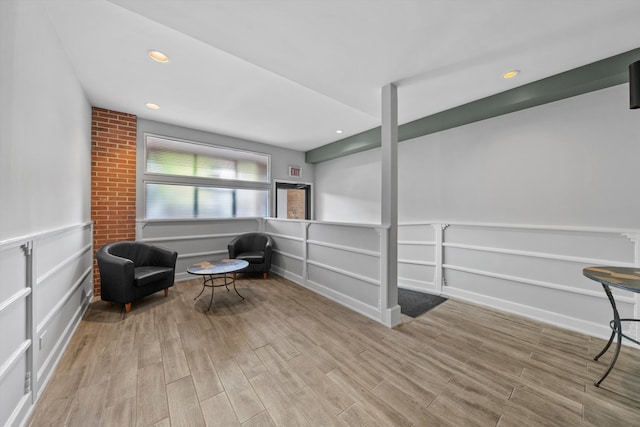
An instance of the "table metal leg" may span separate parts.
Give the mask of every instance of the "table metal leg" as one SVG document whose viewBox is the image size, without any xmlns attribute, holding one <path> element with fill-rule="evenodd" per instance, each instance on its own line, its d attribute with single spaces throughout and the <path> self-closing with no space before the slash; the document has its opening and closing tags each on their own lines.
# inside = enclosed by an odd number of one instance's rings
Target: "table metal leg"
<svg viewBox="0 0 640 427">
<path fill-rule="evenodd" d="M 213 301 L 214 297 L 214 291 L 215 287 L 214 278 L 213 276 L 210 276 L 211 284 L 211 289 L 212 289 L 210 302 L 208 307 L 207 311 L 209 311 Z"/>
<path fill-rule="evenodd" d="M 236 273 L 233 273 L 233 281 L 232 281 L 234 289 L 238 296 L 240 296 L 243 300 L 245 299 L 238 291 L 235 284 L 236 280 Z"/>
<path fill-rule="evenodd" d="M 606 378 L 613 368 L 616 362 L 620 352 L 621 343 L 623 334 L 622 333 L 621 320 L 611 291 L 608 285 L 602 283 L 603 287 L 612 307 L 614 318 L 610 323 L 612 329 L 612 333 L 607 343 L 601 352 L 593 358 L 596 361 L 608 350 L 612 343 L 615 335 L 617 334 L 616 348 L 612 359 L 608 368 L 598 380 L 593 384 L 598 388 L 602 381 Z"/>
<path fill-rule="evenodd" d="M 203 286 L 201 291 L 194 299 L 194 300 L 198 300 L 196 299 L 201 296 L 204 291 L 206 287 L 206 283 L 207 281 L 206 276 L 203 276 Z"/>
<path fill-rule="evenodd" d="M 613 341 L 614 337 L 616 333 L 612 324 L 611 329 L 612 327 L 612 332 L 608 341 L 604 348 L 592 359 L 597 362 L 599 358 L 606 353 Z"/>
<path fill-rule="evenodd" d="M 203 286 L 201 292 L 193 300 L 197 300 L 203 293 L 206 287 L 212 287 L 211 296 L 209 305 L 207 311 L 209 311 L 214 299 L 214 288 L 216 287 L 223 286 L 229 291 L 228 285 L 232 284 L 236 294 L 242 298 L 242 300 L 246 300 L 238 291 L 235 285 L 236 274 L 234 272 L 231 277 L 225 273 L 217 277 L 213 275 L 207 276 L 203 276 Z M 222 279 L 224 283 L 217 285 L 215 284 L 215 279 Z"/>
</svg>

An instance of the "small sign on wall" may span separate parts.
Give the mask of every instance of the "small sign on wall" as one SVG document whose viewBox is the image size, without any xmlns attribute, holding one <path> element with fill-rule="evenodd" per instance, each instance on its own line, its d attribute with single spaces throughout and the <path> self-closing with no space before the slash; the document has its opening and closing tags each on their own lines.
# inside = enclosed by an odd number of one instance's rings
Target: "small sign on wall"
<svg viewBox="0 0 640 427">
<path fill-rule="evenodd" d="M 302 171 L 301 167 L 289 165 L 288 170 L 289 177 L 293 177 L 300 178 L 302 177 Z"/>
</svg>

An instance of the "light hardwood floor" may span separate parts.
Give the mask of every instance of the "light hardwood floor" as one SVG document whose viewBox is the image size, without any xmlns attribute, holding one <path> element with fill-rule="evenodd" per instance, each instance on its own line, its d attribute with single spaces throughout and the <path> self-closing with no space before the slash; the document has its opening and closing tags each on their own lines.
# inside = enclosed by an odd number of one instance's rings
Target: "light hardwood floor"
<svg viewBox="0 0 640 427">
<path fill-rule="evenodd" d="M 166 299 L 161 292 L 137 302 L 126 316 L 122 306 L 109 307 L 99 299 L 91 304 L 32 415 L 30 426 L 287 426 L 339 425 L 344 426 L 505 426 L 640 425 L 640 352 L 625 347 L 613 372 L 598 389 L 592 385 L 609 361 L 609 354 L 596 364 L 591 358 L 603 345 L 604 341 L 452 299 L 416 319 L 404 317 L 401 326 L 391 330 L 275 275 L 268 279 L 240 278 L 237 287 L 247 300 L 218 287 L 212 309 L 208 313 L 209 289 L 195 302 L 194 298 L 202 288 L 199 279 L 175 284 Z"/>
</svg>

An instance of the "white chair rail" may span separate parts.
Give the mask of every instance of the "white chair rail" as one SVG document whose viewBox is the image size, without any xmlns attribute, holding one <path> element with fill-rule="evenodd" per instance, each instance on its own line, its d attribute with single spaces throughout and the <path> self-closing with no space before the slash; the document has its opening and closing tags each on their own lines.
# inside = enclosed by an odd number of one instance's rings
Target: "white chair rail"
<svg viewBox="0 0 640 427">
<path fill-rule="evenodd" d="M 639 230 L 506 224 L 439 222 L 424 221 L 398 224 L 398 287 L 467 300 L 599 337 L 607 337 L 609 333 L 610 306 L 598 284 L 582 276 L 582 268 L 593 265 L 640 266 L 640 252 L 638 245 Z M 274 238 L 275 244 L 272 266 L 274 272 L 382 323 L 388 324 L 389 314 L 395 303 L 386 301 L 387 287 L 396 285 L 393 280 L 386 280 L 388 227 L 378 225 L 351 224 L 269 218 L 178 221 L 138 221 L 138 239 L 170 247 L 179 252 L 177 279 L 187 279 L 186 267 L 199 260 L 225 258 L 227 242 L 240 233 L 263 230 Z M 638 296 L 618 290 L 616 296 L 622 316 L 640 317 Z M 636 330 L 627 330 L 633 336 L 637 336 Z"/>
<path fill-rule="evenodd" d="M 0 242 L 0 275 L 2 282 L 0 289 L 0 335 L 3 341 L 0 351 L 0 387 L 3 397 L 0 406 L 0 423 L 7 425 L 18 425 L 27 418 L 44 388 L 93 296 L 93 278 L 92 223 L 83 223 L 75 225 Z"/>
</svg>

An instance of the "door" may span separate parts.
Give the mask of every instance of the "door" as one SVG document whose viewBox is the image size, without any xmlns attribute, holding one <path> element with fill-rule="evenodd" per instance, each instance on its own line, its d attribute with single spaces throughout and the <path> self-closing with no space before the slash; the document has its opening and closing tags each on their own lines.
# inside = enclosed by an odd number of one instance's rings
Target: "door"
<svg viewBox="0 0 640 427">
<path fill-rule="evenodd" d="M 294 183 L 276 182 L 276 196 L 275 209 L 277 218 L 296 219 L 300 219 L 311 220 L 311 184 Z"/>
</svg>

